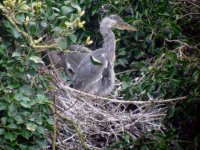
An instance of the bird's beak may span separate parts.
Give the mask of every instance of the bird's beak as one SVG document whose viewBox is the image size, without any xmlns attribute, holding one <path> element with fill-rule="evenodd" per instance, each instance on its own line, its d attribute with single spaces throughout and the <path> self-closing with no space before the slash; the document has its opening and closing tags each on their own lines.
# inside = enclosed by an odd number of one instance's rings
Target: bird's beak
<svg viewBox="0 0 200 150">
<path fill-rule="evenodd" d="M 137 29 L 127 23 L 123 22 L 121 23 L 116 26 L 118 29 L 131 31 L 136 32 L 137 30 Z"/>
</svg>

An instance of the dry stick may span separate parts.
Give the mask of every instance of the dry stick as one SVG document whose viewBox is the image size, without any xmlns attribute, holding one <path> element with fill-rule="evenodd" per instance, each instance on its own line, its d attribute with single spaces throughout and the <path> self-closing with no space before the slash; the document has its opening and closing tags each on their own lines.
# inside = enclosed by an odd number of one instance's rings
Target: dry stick
<svg viewBox="0 0 200 150">
<path fill-rule="evenodd" d="M 26 38 L 29 42 L 29 45 L 33 48 L 37 50 L 38 52 L 42 52 L 47 50 L 45 49 L 52 48 L 56 48 L 60 49 L 59 45 L 57 44 L 59 43 L 55 43 L 50 45 L 36 45 L 36 43 L 42 40 L 41 38 L 37 40 L 35 41 L 37 42 L 34 42 L 32 36 L 31 36 L 27 33 L 19 28 L 16 23 L 15 20 L 15 19 L 12 13 L 10 15 L 8 12 L 6 8 L 2 5 L 0 5 L 1 6 L 0 8 L 4 14 L 7 18 L 17 31 L 23 35 L 25 39 Z"/>
<path fill-rule="evenodd" d="M 181 2 L 187 2 L 196 7 L 200 9 L 200 6 L 197 4 L 190 1 L 192 0 L 181 0 Z"/>
<path fill-rule="evenodd" d="M 90 149 L 86 143 L 85 142 L 84 136 L 79 127 L 78 126 L 78 125 L 75 121 L 71 119 L 66 116 L 63 115 L 59 113 L 58 114 L 62 119 L 67 121 L 70 122 L 78 134 L 80 141 L 80 142 L 84 147 L 86 150 L 89 150 Z M 54 111 L 54 109 L 50 104 L 49 106 L 52 111 Z"/>
<path fill-rule="evenodd" d="M 130 69 L 132 70 L 128 70 L 120 72 L 115 73 L 115 75 L 118 75 L 126 73 L 134 72 L 138 70 L 139 69 Z"/>
<path fill-rule="evenodd" d="M 53 108 L 51 109 L 53 114 L 53 131 L 52 144 L 52 149 L 55 150 L 56 150 L 56 139 L 57 135 L 56 134 L 57 130 L 56 123 L 56 111 L 55 107 L 51 107 Z"/>
<path fill-rule="evenodd" d="M 170 103 L 177 102 L 181 100 L 183 100 L 187 98 L 187 96 L 180 97 L 176 98 L 169 99 L 158 101 L 159 100 L 143 101 L 135 101 L 125 100 L 111 99 L 104 97 L 102 97 L 94 95 L 80 91 L 66 86 L 64 87 L 73 92 L 79 93 L 82 96 L 88 96 L 94 99 L 104 100 L 116 103 L 132 104 L 161 104 Z"/>
<path fill-rule="evenodd" d="M 188 16 L 193 15 L 200 15 L 200 13 L 190 13 L 186 14 L 182 16 L 175 20 L 180 20 Z"/>
</svg>

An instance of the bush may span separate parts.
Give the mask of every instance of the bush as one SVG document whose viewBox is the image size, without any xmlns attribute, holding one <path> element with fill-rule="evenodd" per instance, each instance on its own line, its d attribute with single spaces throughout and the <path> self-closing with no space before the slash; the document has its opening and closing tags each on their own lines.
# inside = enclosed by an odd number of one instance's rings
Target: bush
<svg viewBox="0 0 200 150">
<path fill-rule="evenodd" d="M 200 29 L 198 21 L 199 13 L 198 1 L 194 1 L 150 0 L 121 0 L 109 1 L 89 0 L 85 1 L 79 0 L 75 2 L 54 0 L 54 1 L 45 0 L 40 2 L 36 1 L 17 1 L 5 0 L 0 6 L 0 30 L 1 34 L 0 41 L 0 68 L 1 72 L 0 77 L 0 95 L 1 99 L 0 104 L 0 149 L 44 149 L 47 143 L 45 135 L 45 130 L 51 130 L 53 122 L 48 110 L 48 106 L 51 102 L 46 94 L 52 87 L 48 85 L 49 76 L 41 72 L 40 68 L 43 63 L 38 52 L 48 49 L 65 49 L 72 43 L 86 43 L 84 41 L 90 34 L 94 43 L 91 47 L 94 50 L 102 45 L 102 39 L 98 30 L 98 24 L 102 17 L 111 14 L 117 14 L 122 17 L 125 21 L 137 27 L 138 32 L 134 33 L 130 33 L 119 31 L 114 31 L 117 38 L 116 63 L 115 69 L 119 80 L 123 83 L 121 87 L 113 93 L 116 96 L 122 96 L 127 99 L 141 100 L 146 99 L 171 98 L 184 96 L 188 96 L 187 101 L 176 106 L 173 104 L 169 107 L 168 116 L 165 122 L 166 129 L 165 134 L 155 132 L 146 134 L 143 138 L 136 140 L 132 139 L 131 136 L 125 133 L 121 141 L 111 144 L 110 149 L 118 148 L 129 149 L 198 149 L 199 137 L 198 121 L 199 116 L 200 70 L 199 66 L 200 62 L 199 57 L 199 37 Z M 81 21 L 80 17 L 83 13 L 80 8 L 87 10 L 84 19 L 86 22 L 85 30 L 80 29 L 75 32 L 76 27 L 82 28 L 85 22 Z M 60 37 L 60 42 L 55 43 L 54 39 Z"/>
<path fill-rule="evenodd" d="M 199 96 L 200 88 L 199 84 L 200 80 L 199 55 L 199 33 L 200 28 L 198 23 L 199 11 L 198 2 L 161 0 L 143 0 L 107 1 L 90 0 L 92 1 L 83 3 L 80 5 L 87 10 L 86 15 L 84 19 L 87 20 L 86 27 L 86 31 L 92 31 L 81 33 L 81 37 L 87 36 L 93 34 L 92 40 L 96 42 L 91 48 L 97 48 L 103 43 L 98 29 L 98 23 L 102 17 L 111 14 L 117 14 L 122 17 L 126 22 L 131 23 L 138 28 L 138 32 L 134 33 L 129 33 L 120 31 L 116 31 L 117 42 L 115 70 L 118 78 L 122 83 L 121 90 L 114 91 L 116 96 L 122 96 L 128 99 L 136 99 L 134 100 L 169 98 L 184 96 L 188 96 L 188 100 L 183 103 L 176 106 L 172 104 L 169 108 L 165 124 L 167 130 L 165 134 L 155 133 L 149 133 L 142 139 L 137 141 L 133 140 L 123 140 L 111 147 L 113 148 L 156 149 L 197 149 L 199 140 L 198 120 Z M 144 140 L 149 142 L 144 144 Z"/>
<path fill-rule="evenodd" d="M 72 34 L 75 28 L 83 24 L 80 19 L 81 8 L 77 4 L 66 1 L 48 1 L 48 0 L 40 2 L 36 1 L 24 1 L 20 0 L 16 1 L 6 0 L 0 4 L 0 16 L 1 20 L 0 25 L 0 30 L 1 34 L 0 41 L 0 71 L 1 69 L 0 78 L 0 95 L 1 99 L 0 104 L 0 149 L 45 149 L 47 142 L 45 134 L 47 130 L 51 131 L 53 121 L 48 111 L 48 107 L 51 103 L 50 99 L 53 99 L 47 96 L 47 93 L 51 88 L 48 82 L 48 75 L 42 73 L 40 67 L 45 63 L 41 60 L 39 52 L 40 52 L 48 48 L 55 49 L 62 48 L 66 48 L 66 40 L 70 38 L 73 42 L 74 35 Z M 56 38 L 62 35 L 61 43 L 54 43 L 48 39 Z"/>
</svg>

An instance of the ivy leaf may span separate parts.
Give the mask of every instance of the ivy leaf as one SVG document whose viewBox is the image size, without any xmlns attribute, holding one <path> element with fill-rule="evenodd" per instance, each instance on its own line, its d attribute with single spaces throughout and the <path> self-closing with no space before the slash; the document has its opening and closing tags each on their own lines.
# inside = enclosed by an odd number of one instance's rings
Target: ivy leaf
<svg viewBox="0 0 200 150">
<path fill-rule="evenodd" d="M 7 127 L 11 129 L 17 129 L 18 127 L 16 124 L 12 123 L 7 126 Z"/>
<path fill-rule="evenodd" d="M 52 9 L 58 12 L 60 12 L 60 10 L 58 8 L 54 7 L 52 7 Z"/>
<path fill-rule="evenodd" d="M 40 57 L 36 56 L 31 56 L 29 59 L 36 63 L 40 63 L 44 64 L 44 63 Z"/>
<path fill-rule="evenodd" d="M 17 138 L 17 134 L 13 132 L 10 132 L 5 134 L 5 138 L 11 141 L 13 141 Z"/>
<path fill-rule="evenodd" d="M 12 104 L 14 103 L 10 104 L 9 108 L 9 112 L 12 113 L 16 112 L 16 108 L 14 104 Z"/>
<path fill-rule="evenodd" d="M 24 138 L 29 139 L 32 135 L 32 133 L 31 132 L 26 130 L 27 131 L 22 131 L 21 134 Z"/>
<path fill-rule="evenodd" d="M 15 115 L 17 116 L 14 116 L 15 121 L 17 121 L 17 124 L 21 124 L 25 122 L 24 121 L 23 118 L 19 115 Z"/>
<path fill-rule="evenodd" d="M 35 131 L 37 127 L 37 125 L 33 123 L 28 123 L 27 125 L 26 123 L 26 128 L 31 131 Z"/>
<path fill-rule="evenodd" d="M 40 126 L 39 127 L 38 125 L 37 130 L 40 134 L 44 134 L 45 132 L 45 128 L 44 128 Z"/>
<path fill-rule="evenodd" d="M 18 52 L 14 52 L 12 55 L 12 57 L 20 57 L 22 55 Z"/>
<path fill-rule="evenodd" d="M 0 128 L 0 135 L 1 135 L 5 134 L 5 130 Z"/>
<path fill-rule="evenodd" d="M 175 105 L 173 105 L 169 107 L 168 111 L 167 115 L 168 113 L 168 118 L 169 118 L 173 117 L 175 110 Z"/>
<path fill-rule="evenodd" d="M 67 40 L 64 38 L 62 38 L 59 42 L 59 44 L 62 49 L 66 49 L 68 45 Z"/>
<path fill-rule="evenodd" d="M 70 7 L 64 6 L 63 6 L 60 8 L 61 10 L 62 15 L 66 16 L 68 14 L 74 11 L 74 9 Z"/>
<path fill-rule="evenodd" d="M 19 38 L 21 35 L 10 23 L 9 21 L 4 20 L 3 23 L 5 26 L 6 27 L 7 27 L 9 31 L 15 38 Z"/>
<path fill-rule="evenodd" d="M 91 55 L 90 54 L 90 59 L 92 63 L 92 64 L 97 65 L 102 65 L 102 62 L 97 59 Z"/>
<path fill-rule="evenodd" d="M 7 108 L 7 104 L 2 102 L 0 102 L 0 112 L 2 110 L 6 110 Z"/>
<path fill-rule="evenodd" d="M 23 101 L 19 103 L 25 108 L 30 108 L 37 103 L 35 102 L 37 101 Z"/>
<path fill-rule="evenodd" d="M 48 26 L 47 22 L 43 21 L 40 23 L 42 27 L 46 28 Z"/>
<path fill-rule="evenodd" d="M 20 13 L 16 15 L 16 20 L 19 21 L 17 22 L 21 24 L 25 21 L 25 17 L 24 13 Z"/>
<path fill-rule="evenodd" d="M 75 43 L 77 40 L 77 36 L 75 34 L 71 34 L 69 37 L 72 42 Z"/>
<path fill-rule="evenodd" d="M 31 34 L 35 34 L 38 33 L 39 30 L 36 24 L 37 23 L 31 22 L 29 24 L 29 29 Z"/>
<path fill-rule="evenodd" d="M 76 9 L 77 9 L 80 13 L 81 9 L 79 5 L 75 3 L 71 3 L 71 6 Z"/>
</svg>

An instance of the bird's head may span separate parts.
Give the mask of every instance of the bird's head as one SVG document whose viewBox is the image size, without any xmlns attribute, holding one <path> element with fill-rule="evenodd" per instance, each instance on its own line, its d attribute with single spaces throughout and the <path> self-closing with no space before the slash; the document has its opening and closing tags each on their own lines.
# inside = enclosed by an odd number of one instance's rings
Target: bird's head
<svg viewBox="0 0 200 150">
<path fill-rule="evenodd" d="M 101 27 L 111 28 L 115 28 L 121 30 L 136 31 L 138 30 L 127 23 L 123 21 L 123 19 L 116 15 L 111 15 L 109 16 L 108 16 L 102 19 L 101 23 L 100 24 Z"/>
</svg>

